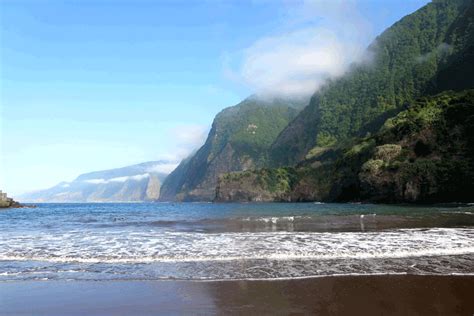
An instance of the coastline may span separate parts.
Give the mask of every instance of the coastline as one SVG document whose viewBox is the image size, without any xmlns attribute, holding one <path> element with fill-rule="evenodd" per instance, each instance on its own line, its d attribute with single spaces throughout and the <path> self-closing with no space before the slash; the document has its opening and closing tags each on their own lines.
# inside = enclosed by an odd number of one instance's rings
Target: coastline
<svg viewBox="0 0 474 316">
<path fill-rule="evenodd" d="M 285 314 L 298 313 L 328 315 L 358 314 L 371 315 L 429 315 L 471 315 L 474 311 L 474 302 L 471 296 L 474 291 L 474 275 L 372 275 L 370 276 L 337 276 L 297 279 L 275 280 L 185 281 L 172 280 L 154 281 L 16 281 L 0 283 L 0 314 L 5 315 L 144 315 L 167 314 Z"/>
</svg>

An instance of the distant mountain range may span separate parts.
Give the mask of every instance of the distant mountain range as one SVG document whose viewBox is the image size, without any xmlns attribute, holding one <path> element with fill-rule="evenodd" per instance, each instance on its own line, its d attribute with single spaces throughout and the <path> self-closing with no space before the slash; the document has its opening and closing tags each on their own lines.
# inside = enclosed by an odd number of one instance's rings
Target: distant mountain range
<svg viewBox="0 0 474 316">
<path fill-rule="evenodd" d="M 161 184 L 171 170 L 175 167 L 174 163 L 167 161 L 151 161 L 121 168 L 92 172 L 80 175 L 74 180 L 70 182 L 62 182 L 51 188 L 24 194 L 16 198 L 22 202 L 125 202 L 153 201 L 159 199 Z"/>
</svg>

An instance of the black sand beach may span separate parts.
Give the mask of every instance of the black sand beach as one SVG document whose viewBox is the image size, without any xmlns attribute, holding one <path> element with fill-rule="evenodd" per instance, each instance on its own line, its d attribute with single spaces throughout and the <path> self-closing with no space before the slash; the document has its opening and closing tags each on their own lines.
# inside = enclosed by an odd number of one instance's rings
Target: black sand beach
<svg viewBox="0 0 474 316">
<path fill-rule="evenodd" d="M 330 315 L 472 315 L 474 311 L 474 301 L 471 296 L 474 291 L 474 276 L 397 276 L 347 276 L 292 280 L 256 281 L 213 281 L 209 282 L 181 281 L 39 281 L 4 282 L 0 284 L 0 315 L 109 315 L 204 314 L 307 314 Z"/>
</svg>

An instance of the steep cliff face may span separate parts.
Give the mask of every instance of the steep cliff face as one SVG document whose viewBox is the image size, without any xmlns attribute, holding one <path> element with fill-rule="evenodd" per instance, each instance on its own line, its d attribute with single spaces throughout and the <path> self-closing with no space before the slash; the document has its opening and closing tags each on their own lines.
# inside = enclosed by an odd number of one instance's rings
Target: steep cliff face
<svg viewBox="0 0 474 316">
<path fill-rule="evenodd" d="M 159 198 L 161 183 L 168 174 L 168 170 L 173 167 L 172 163 L 165 161 L 153 161 L 120 168 L 93 172 L 80 175 L 74 180 L 70 182 L 62 182 L 51 188 L 34 192 L 28 193 L 18 197 L 21 201 L 30 202 L 130 202 L 153 201 Z"/>
<path fill-rule="evenodd" d="M 331 169 L 327 168 L 318 169 L 303 167 L 298 168 L 286 167 L 275 169 L 262 169 L 254 171 L 240 172 L 225 174 L 220 177 L 216 189 L 216 202 L 294 202 L 317 201 L 329 200 L 328 199 L 332 184 Z"/>
<path fill-rule="evenodd" d="M 158 200 L 160 195 L 161 182 L 160 177 L 155 173 L 151 173 L 148 181 L 145 193 L 145 199 L 149 201 L 151 201 Z"/>
<path fill-rule="evenodd" d="M 378 202 L 415 202 L 472 201 L 474 188 L 474 91 L 470 90 L 462 93 L 444 93 L 434 98 L 424 98 L 394 118 L 387 121 L 375 139 L 376 145 L 370 158 L 361 166 L 358 178 L 360 185 L 360 198 Z"/>
<path fill-rule="evenodd" d="M 312 97 L 309 105 L 283 131 L 271 146 L 270 156 L 274 167 L 298 164 L 315 147 L 329 147 L 352 137 L 375 132 L 387 118 L 401 111 L 406 103 L 424 95 L 437 93 L 447 89 L 459 90 L 473 87 L 473 40 L 473 2 L 469 0 L 442 0 L 434 1 L 412 14 L 405 17 L 381 34 L 368 48 L 368 61 L 354 65 L 345 76 L 329 82 Z"/>
<path fill-rule="evenodd" d="M 193 156 L 182 162 L 180 166 L 168 176 L 163 185 L 160 200 L 168 200 L 191 201 L 195 200 L 206 201 L 214 200 L 215 195 L 215 189 L 219 175 L 229 172 L 247 170 L 264 167 L 268 162 L 267 150 L 282 130 L 297 114 L 299 109 L 308 103 L 304 100 L 286 100 L 276 99 L 269 101 L 261 100 L 252 96 L 235 106 L 227 108 L 218 114 L 214 120 L 211 130 L 205 143 Z"/>
<path fill-rule="evenodd" d="M 165 178 L 161 186 L 160 191 L 159 200 L 164 201 L 170 201 L 181 200 L 181 198 L 175 196 L 181 189 L 186 179 L 186 176 L 188 172 L 190 162 L 195 154 L 195 152 L 188 157 L 182 160 L 178 166 Z"/>
<path fill-rule="evenodd" d="M 402 202 L 442 202 L 463 201 L 472 202 L 474 187 L 474 89 L 461 92 L 446 92 L 433 97 L 425 97 L 409 103 L 406 110 L 387 120 L 377 133 L 371 136 L 351 141 L 326 151 L 321 151 L 295 168 L 282 168 L 224 175 L 219 180 L 216 201 L 345 201 Z"/>
</svg>

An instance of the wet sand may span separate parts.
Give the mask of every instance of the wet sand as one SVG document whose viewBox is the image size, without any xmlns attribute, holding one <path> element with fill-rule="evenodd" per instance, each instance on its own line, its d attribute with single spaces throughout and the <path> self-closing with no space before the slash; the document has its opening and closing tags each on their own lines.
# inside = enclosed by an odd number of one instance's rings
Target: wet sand
<svg viewBox="0 0 474 316">
<path fill-rule="evenodd" d="M 0 315 L 131 315 L 216 314 L 227 315 L 232 314 L 257 315 L 268 314 L 278 315 L 293 314 L 343 315 L 474 315 L 474 276 L 345 276 L 292 280 L 256 281 L 213 281 L 207 282 L 181 281 L 25 281 L 0 283 Z"/>
</svg>

